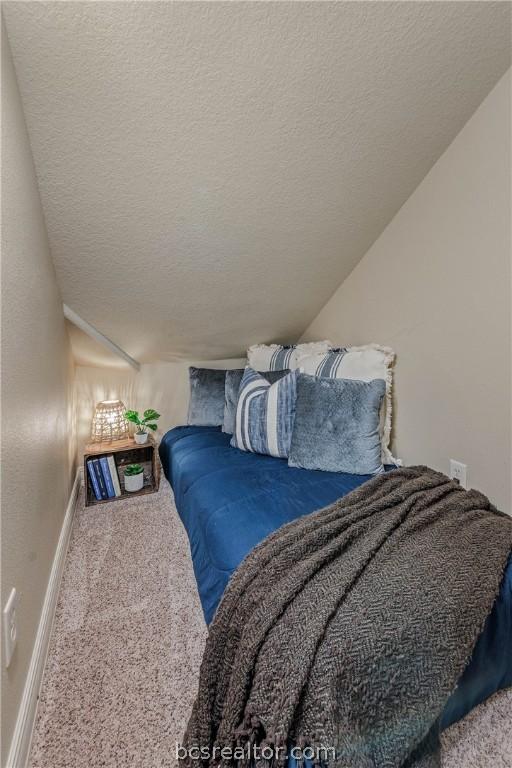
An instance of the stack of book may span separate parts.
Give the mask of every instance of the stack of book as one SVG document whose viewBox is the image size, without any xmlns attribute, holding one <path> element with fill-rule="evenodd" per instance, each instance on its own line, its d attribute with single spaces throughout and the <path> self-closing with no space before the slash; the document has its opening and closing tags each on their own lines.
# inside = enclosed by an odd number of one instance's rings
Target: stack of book
<svg viewBox="0 0 512 768">
<path fill-rule="evenodd" d="M 91 458 L 87 460 L 87 468 L 95 498 L 99 501 L 121 496 L 121 490 L 115 462 L 113 455 L 96 458 Z"/>
</svg>

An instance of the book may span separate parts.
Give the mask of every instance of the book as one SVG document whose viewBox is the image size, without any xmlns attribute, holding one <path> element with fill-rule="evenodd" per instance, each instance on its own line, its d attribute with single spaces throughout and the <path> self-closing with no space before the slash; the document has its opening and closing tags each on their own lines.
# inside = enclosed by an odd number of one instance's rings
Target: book
<svg viewBox="0 0 512 768">
<path fill-rule="evenodd" d="M 94 468 L 93 460 L 89 459 L 87 462 L 87 467 L 88 471 L 95 497 L 98 501 L 102 499 L 100 488 L 97 480 Z"/>
<path fill-rule="evenodd" d="M 99 487 L 101 495 L 101 500 L 108 499 L 108 496 L 106 486 L 101 469 L 100 461 L 97 457 L 92 460 L 96 477 Z"/>
<path fill-rule="evenodd" d="M 107 456 L 107 458 L 114 490 L 116 498 L 117 497 L 121 496 L 121 490 L 116 466 L 115 461 L 113 455 Z"/>
<path fill-rule="evenodd" d="M 108 462 L 107 457 L 101 457 L 99 459 L 102 472 L 106 487 L 108 498 L 114 498 L 116 494 L 115 493 L 111 476 Z"/>
</svg>

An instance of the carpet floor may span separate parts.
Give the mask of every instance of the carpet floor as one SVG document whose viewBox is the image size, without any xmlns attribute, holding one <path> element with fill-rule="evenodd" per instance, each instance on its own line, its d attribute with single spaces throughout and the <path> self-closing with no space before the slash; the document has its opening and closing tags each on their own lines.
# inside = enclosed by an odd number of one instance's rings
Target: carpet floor
<svg viewBox="0 0 512 768">
<path fill-rule="evenodd" d="M 175 509 L 169 484 L 162 478 L 159 493 L 89 508 L 84 507 L 83 492 L 79 499 L 60 591 L 52 638 L 41 691 L 29 764 L 30 768 L 155 768 L 176 766 L 175 748 L 183 733 L 194 698 L 202 652 L 207 634 L 194 581 L 187 537 Z M 512 768 L 512 689 L 497 694 L 443 734 L 442 768 Z"/>
</svg>

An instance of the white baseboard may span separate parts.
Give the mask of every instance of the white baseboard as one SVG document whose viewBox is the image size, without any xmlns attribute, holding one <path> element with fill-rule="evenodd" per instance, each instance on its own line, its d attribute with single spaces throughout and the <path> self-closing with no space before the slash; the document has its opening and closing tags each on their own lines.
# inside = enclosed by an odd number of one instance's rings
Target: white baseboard
<svg viewBox="0 0 512 768">
<path fill-rule="evenodd" d="M 48 651 L 49 643 L 60 583 L 78 496 L 82 479 L 80 467 L 76 473 L 54 557 L 29 667 L 7 760 L 6 768 L 26 768 L 36 716 L 38 698 Z"/>
</svg>

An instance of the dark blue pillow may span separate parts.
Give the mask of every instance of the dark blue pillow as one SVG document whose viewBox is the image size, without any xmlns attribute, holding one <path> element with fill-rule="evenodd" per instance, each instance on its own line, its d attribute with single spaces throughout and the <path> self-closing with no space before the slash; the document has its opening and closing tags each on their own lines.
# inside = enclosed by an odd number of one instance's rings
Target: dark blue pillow
<svg viewBox="0 0 512 768">
<path fill-rule="evenodd" d="M 378 379 L 368 382 L 345 379 L 334 379 L 298 374 L 296 412 L 288 464 L 293 467 L 354 474 L 375 474 L 383 471 L 381 456 L 381 444 L 379 428 L 381 403 L 386 387 L 384 380 Z"/>
<path fill-rule="evenodd" d="M 224 412 L 225 370 L 189 367 L 190 399 L 188 413 L 188 424 L 198 426 L 219 426 L 223 424 Z"/>
<path fill-rule="evenodd" d="M 235 427 L 235 419 L 240 385 L 245 369 L 234 369 L 226 371 L 225 384 L 225 393 L 224 414 L 222 427 L 222 431 L 229 434 L 233 434 Z M 259 372 L 271 385 L 284 376 L 289 373 L 288 369 L 272 371 Z"/>
</svg>

